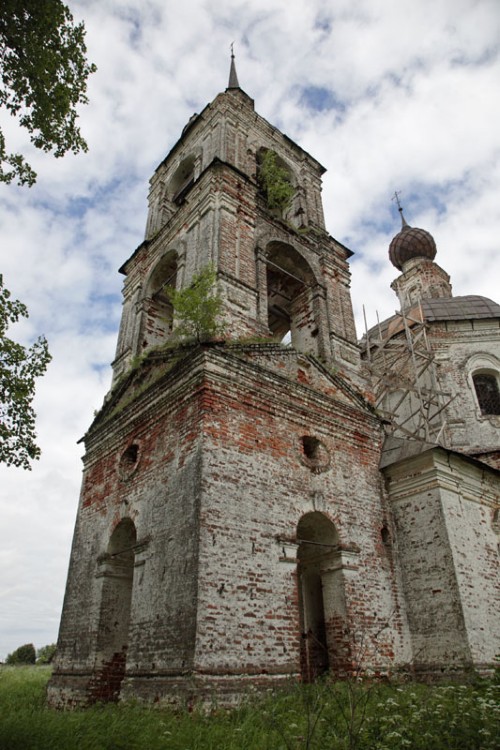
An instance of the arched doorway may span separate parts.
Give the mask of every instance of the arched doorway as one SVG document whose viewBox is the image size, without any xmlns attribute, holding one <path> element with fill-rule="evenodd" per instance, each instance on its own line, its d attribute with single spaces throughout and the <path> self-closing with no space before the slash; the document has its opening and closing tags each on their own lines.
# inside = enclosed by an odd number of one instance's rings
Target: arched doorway
<svg viewBox="0 0 500 750">
<path fill-rule="evenodd" d="M 131 519 L 125 518 L 117 525 L 111 536 L 106 553 L 101 559 L 103 581 L 97 643 L 99 667 L 90 689 L 91 700 L 107 702 L 117 700 L 125 671 L 129 635 L 130 617 L 135 557 L 134 546 L 136 542 L 136 529 Z"/>
<path fill-rule="evenodd" d="M 339 537 L 335 526 L 323 513 L 315 511 L 306 514 L 300 520 L 297 528 L 298 556 L 298 577 L 301 637 L 301 673 L 303 682 L 310 682 L 336 666 L 335 628 L 339 611 L 343 609 L 344 600 L 343 595 L 339 596 L 338 586 L 341 581 L 331 579 L 340 565 Z"/>
</svg>

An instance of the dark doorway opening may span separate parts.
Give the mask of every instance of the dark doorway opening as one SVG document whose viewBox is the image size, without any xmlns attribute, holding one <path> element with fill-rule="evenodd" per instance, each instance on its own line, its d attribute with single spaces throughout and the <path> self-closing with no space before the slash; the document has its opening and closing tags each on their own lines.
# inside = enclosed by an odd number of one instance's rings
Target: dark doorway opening
<svg viewBox="0 0 500 750">
<path fill-rule="evenodd" d="M 109 542 L 107 551 L 101 562 L 103 566 L 103 581 L 97 645 L 98 661 L 99 667 L 89 688 L 91 702 L 108 702 L 118 700 L 122 683 L 125 673 L 129 634 L 135 555 L 136 531 L 133 522 L 129 519 L 124 519 L 116 527 Z"/>
<path fill-rule="evenodd" d="M 300 519 L 297 529 L 298 554 L 298 572 L 301 642 L 301 650 L 300 657 L 302 682 L 312 682 L 334 666 L 335 638 L 335 629 L 338 618 L 339 597 L 335 593 L 339 581 L 334 569 L 334 564 L 339 558 L 338 536 L 335 526 L 323 513 L 315 511 L 307 514 Z"/>
</svg>

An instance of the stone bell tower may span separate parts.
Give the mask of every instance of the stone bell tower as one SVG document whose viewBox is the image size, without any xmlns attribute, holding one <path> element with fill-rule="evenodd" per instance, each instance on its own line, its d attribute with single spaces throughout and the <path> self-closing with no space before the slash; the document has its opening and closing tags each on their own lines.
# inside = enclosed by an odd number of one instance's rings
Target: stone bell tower
<svg viewBox="0 0 500 750">
<path fill-rule="evenodd" d="M 355 366 L 359 360 L 349 290 L 349 273 L 347 261 L 352 252 L 326 234 L 321 197 L 321 177 L 324 167 L 255 112 L 253 101 L 238 85 L 233 62 L 228 89 L 186 124 L 180 139 L 157 169 L 151 181 L 145 240 L 120 270 L 125 274 L 124 306 L 114 370 L 117 377 L 125 373 L 132 359 L 152 346 L 166 342 L 172 333 L 172 308 L 163 290 L 165 286 L 188 287 L 195 273 L 209 264 L 216 268 L 219 288 L 224 298 L 224 318 L 230 339 L 271 336 L 278 342 L 289 332 L 293 346 L 329 362 L 334 358 Z M 261 179 L 261 163 L 271 153 L 282 180 L 290 184 L 291 197 L 286 205 L 269 207 Z"/>
<path fill-rule="evenodd" d="M 378 669 L 408 657 L 403 624 L 405 618 L 394 573 L 391 540 L 378 469 L 382 430 L 361 374 L 349 289 L 349 250 L 326 233 L 321 198 L 322 165 L 255 112 L 253 100 L 239 87 L 233 57 L 228 89 L 187 123 L 180 138 L 152 177 L 145 239 L 120 269 L 125 276 L 123 310 L 111 390 L 85 437 L 84 474 L 58 646 L 58 657 L 48 694 L 52 705 L 70 705 L 135 696 L 151 700 L 189 701 L 211 696 L 227 701 L 247 687 L 274 684 L 297 675 L 308 681 L 328 668 L 344 675 L 359 664 Z M 196 273 L 211 264 L 223 302 L 224 341 L 192 344 L 178 340 L 168 287 L 187 288 Z M 274 179 L 285 185 L 286 200 L 273 199 Z"/>
</svg>

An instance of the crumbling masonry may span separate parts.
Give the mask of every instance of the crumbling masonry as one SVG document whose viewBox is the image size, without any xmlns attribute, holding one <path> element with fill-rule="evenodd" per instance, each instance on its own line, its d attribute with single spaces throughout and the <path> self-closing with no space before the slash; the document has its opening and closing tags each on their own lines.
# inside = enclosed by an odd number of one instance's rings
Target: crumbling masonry
<svg viewBox="0 0 500 750">
<path fill-rule="evenodd" d="M 394 283 L 402 313 L 367 333 L 361 345 L 357 342 L 349 290 L 349 250 L 326 232 L 321 199 L 322 165 L 256 113 L 252 99 L 239 87 L 233 65 L 228 89 L 191 120 L 151 180 L 146 238 L 120 269 L 125 276 L 123 311 L 111 390 L 85 437 L 84 474 L 54 671 L 48 692 L 51 705 L 72 706 L 133 696 L 152 701 L 232 700 L 250 687 L 275 686 L 294 677 L 308 682 L 327 670 L 342 678 L 356 670 L 380 674 L 406 669 L 423 676 L 490 667 L 499 648 L 499 546 L 500 306 L 481 297 L 453 297 L 448 275 L 434 263 L 435 245 L 430 234 L 405 224 L 391 245 L 391 260 L 401 273 Z M 197 344 L 178 341 L 168 287 L 187 288 L 195 274 L 211 263 L 216 270 L 226 332 L 223 340 Z M 270 209 L 259 173 L 264 153 L 272 151 L 294 190 L 288 206 Z"/>
</svg>

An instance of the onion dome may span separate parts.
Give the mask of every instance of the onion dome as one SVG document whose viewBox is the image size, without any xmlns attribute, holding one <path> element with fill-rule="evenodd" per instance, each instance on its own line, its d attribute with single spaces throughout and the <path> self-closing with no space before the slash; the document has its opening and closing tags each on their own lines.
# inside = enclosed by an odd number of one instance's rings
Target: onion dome
<svg viewBox="0 0 500 750">
<path fill-rule="evenodd" d="M 423 258 L 433 261 L 437 251 L 434 239 L 430 233 L 423 229 L 409 226 L 406 222 L 400 206 L 399 210 L 401 214 L 402 222 L 402 229 L 391 241 L 389 249 L 389 257 L 391 262 L 398 270 L 402 271 L 403 264 L 412 259 L 417 258 Z"/>
</svg>

